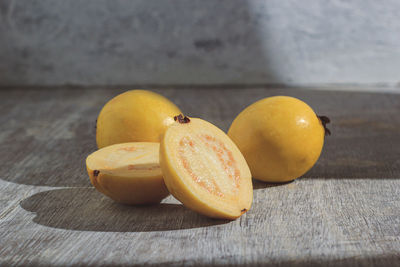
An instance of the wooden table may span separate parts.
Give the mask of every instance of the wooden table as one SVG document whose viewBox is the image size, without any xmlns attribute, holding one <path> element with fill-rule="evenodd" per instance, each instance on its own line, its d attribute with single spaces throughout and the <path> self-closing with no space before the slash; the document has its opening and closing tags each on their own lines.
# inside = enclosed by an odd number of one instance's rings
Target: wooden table
<svg viewBox="0 0 400 267">
<path fill-rule="evenodd" d="M 319 115 L 327 115 L 333 120 L 329 127 L 333 135 L 327 137 L 323 153 L 316 166 L 302 178 L 288 184 L 271 185 L 255 181 L 253 209 L 235 221 L 210 220 L 189 210 L 170 197 L 159 205 L 144 207 L 133 207 L 116 204 L 93 189 L 86 174 L 84 161 L 87 155 L 95 150 L 95 119 L 103 104 L 109 99 L 124 90 L 97 88 L 16 88 L 0 90 L 0 265 L 63 265 L 122 266 L 146 264 L 153 265 L 254 265 L 311 266 L 315 265 L 334 266 L 400 266 L 400 95 L 388 94 L 270 88 L 236 89 L 168 89 L 156 90 L 176 103 L 188 115 L 206 119 L 226 130 L 233 119 L 244 107 L 261 98 L 273 95 L 291 95 L 307 101 Z"/>
</svg>

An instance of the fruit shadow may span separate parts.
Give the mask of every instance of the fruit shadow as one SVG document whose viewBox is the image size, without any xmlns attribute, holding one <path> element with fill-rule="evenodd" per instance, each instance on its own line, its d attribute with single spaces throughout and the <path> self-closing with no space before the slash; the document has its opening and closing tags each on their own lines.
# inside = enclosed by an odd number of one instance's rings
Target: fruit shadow
<svg viewBox="0 0 400 267">
<path fill-rule="evenodd" d="M 26 210 L 35 213 L 34 222 L 41 225 L 54 228 L 82 231 L 123 232 L 142 232 L 163 231 L 187 229 L 214 226 L 231 222 L 228 220 L 221 220 L 211 219 L 196 213 L 179 204 L 171 203 L 163 203 L 151 205 L 133 206 L 125 205 L 117 203 L 99 193 L 93 188 L 66 188 L 40 192 L 30 197 L 21 202 L 21 207 Z M 171 198 L 167 198 L 167 201 L 171 202 Z"/>
<path fill-rule="evenodd" d="M 259 181 L 255 179 L 252 180 L 253 184 L 253 188 L 254 190 L 267 188 L 281 186 L 289 184 L 293 182 L 293 181 L 286 182 L 280 183 L 271 183 Z"/>
</svg>

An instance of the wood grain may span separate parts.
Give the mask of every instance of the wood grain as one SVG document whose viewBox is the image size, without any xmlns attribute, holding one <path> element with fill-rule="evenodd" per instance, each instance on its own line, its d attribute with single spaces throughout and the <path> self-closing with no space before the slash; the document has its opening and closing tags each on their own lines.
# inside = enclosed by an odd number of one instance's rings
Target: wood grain
<svg viewBox="0 0 400 267">
<path fill-rule="evenodd" d="M 156 90 L 174 101 L 186 114 L 206 119 L 227 130 L 232 120 L 244 107 L 261 98 L 272 95 L 292 95 L 305 100 L 320 114 L 327 115 L 334 121 L 330 126 L 333 135 L 327 138 L 323 154 L 315 167 L 301 179 L 283 185 L 272 185 L 254 181 L 254 200 L 252 209 L 235 222 L 209 219 L 187 209 L 170 196 L 159 205 L 133 207 L 116 204 L 93 189 L 85 172 L 84 158 L 95 149 L 94 134 L 94 122 L 101 107 L 108 99 L 124 90 L 55 88 L 51 89 L 22 89 L 0 90 L 0 196 L 0 265 L 35 265 L 130 266 L 143 264 L 165 266 L 199 265 L 282 266 L 400 266 L 400 117 L 400 95 L 325 91 L 311 91 L 296 89 L 188 89 L 184 90 L 168 89 Z"/>
</svg>

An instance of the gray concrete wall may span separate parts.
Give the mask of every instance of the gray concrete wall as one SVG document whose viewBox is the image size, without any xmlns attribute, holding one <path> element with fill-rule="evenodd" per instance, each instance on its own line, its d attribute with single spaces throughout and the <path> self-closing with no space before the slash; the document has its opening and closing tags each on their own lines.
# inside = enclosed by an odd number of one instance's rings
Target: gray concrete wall
<svg viewBox="0 0 400 267">
<path fill-rule="evenodd" d="M 394 86 L 400 82 L 400 1 L 396 0 L 337 0 L 333 1 L 323 0 L 257 0 L 251 1 L 235 0 L 101 0 L 0 0 L 0 85 L 62 85 L 66 84 L 89 85 L 154 84 L 266 84 L 270 83 L 295 84 L 355 83 L 368 84 L 382 83 Z"/>
</svg>

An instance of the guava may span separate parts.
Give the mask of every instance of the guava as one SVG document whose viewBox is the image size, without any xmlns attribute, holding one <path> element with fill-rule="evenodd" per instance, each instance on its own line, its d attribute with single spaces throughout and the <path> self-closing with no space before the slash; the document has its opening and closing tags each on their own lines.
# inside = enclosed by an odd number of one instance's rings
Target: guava
<svg viewBox="0 0 400 267">
<path fill-rule="evenodd" d="M 306 173 L 317 161 L 321 153 L 323 147 L 325 135 L 331 132 L 325 127 L 329 120 L 326 116 L 317 116 L 311 107 L 301 100 L 292 97 L 284 96 L 275 96 L 259 100 L 243 110 L 234 120 L 230 127 L 228 134 L 238 147 L 243 154 L 250 168 L 253 178 L 263 181 L 270 182 L 287 182 L 295 179 Z"/>
<path fill-rule="evenodd" d="M 102 148 L 114 144 L 130 142 L 159 142 L 161 136 L 165 131 L 168 125 L 173 122 L 173 117 L 181 112 L 177 106 L 165 97 L 153 92 L 145 90 L 132 90 L 121 94 L 115 97 L 106 103 L 102 109 L 97 119 L 96 132 L 96 139 L 98 148 Z"/>
<path fill-rule="evenodd" d="M 201 119 L 179 115 L 175 117 L 176 122 L 169 126 L 161 141 L 160 148 L 160 164 L 166 185 L 171 194 L 189 208 L 204 215 L 215 218 L 232 219 L 239 217 L 250 209 L 253 196 L 251 174 L 248 166 L 243 156 L 237 147 L 224 132 L 212 124 Z"/>
<path fill-rule="evenodd" d="M 169 193 L 164 183 L 163 177 L 159 163 L 159 143 L 141 142 L 131 142 L 108 146 L 96 151 L 88 156 L 86 160 L 87 171 L 91 182 L 97 190 L 116 201 L 125 204 L 143 204 L 158 203 L 164 198 L 169 195 Z"/>
</svg>

